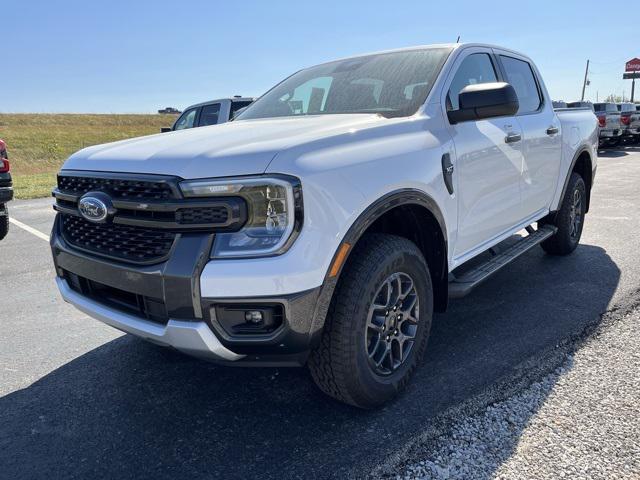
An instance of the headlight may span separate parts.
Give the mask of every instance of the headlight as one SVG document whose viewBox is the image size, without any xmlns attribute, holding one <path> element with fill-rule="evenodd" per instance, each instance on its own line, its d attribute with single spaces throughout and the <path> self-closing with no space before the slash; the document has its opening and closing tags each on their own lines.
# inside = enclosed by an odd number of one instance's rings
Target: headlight
<svg viewBox="0 0 640 480">
<path fill-rule="evenodd" d="M 235 257 L 250 257 L 280 254 L 287 250 L 302 226 L 303 215 L 301 186 L 299 180 L 293 177 L 280 176 L 251 177 L 222 180 L 218 179 L 192 180 L 180 182 L 180 187 L 185 197 L 199 197 L 240 196 L 246 200 L 248 208 L 248 219 L 243 228 L 237 232 L 216 234 L 212 257 L 222 258 Z"/>
</svg>

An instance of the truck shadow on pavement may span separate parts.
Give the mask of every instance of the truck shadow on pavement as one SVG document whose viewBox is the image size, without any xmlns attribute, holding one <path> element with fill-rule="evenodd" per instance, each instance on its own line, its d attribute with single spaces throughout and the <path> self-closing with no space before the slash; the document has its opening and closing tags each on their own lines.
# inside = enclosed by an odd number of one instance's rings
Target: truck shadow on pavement
<svg viewBox="0 0 640 480">
<path fill-rule="evenodd" d="M 538 248 L 521 258 L 464 299 L 452 303 L 448 313 L 436 317 L 427 356 L 404 395 L 381 410 L 370 412 L 356 410 L 328 399 L 315 388 L 305 369 L 245 369 L 216 366 L 150 345 L 129 336 L 120 337 L 77 358 L 25 388 L 0 398 L 0 477 L 9 478 L 279 478 L 360 476 L 400 451 L 402 447 L 435 424 L 438 415 L 477 396 L 491 386 L 508 378 L 522 362 L 530 360 L 593 323 L 607 308 L 619 281 L 620 271 L 603 248 L 583 244 L 569 257 L 548 257 Z"/>
</svg>

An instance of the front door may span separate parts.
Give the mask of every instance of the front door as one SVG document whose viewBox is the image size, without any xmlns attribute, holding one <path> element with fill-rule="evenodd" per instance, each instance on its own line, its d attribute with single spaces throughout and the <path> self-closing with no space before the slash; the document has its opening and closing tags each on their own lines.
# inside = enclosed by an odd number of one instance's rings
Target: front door
<svg viewBox="0 0 640 480">
<path fill-rule="evenodd" d="M 518 223 L 521 203 L 520 192 L 522 162 L 521 141 L 522 132 L 515 117 L 511 116 L 473 121 L 461 122 L 450 126 L 455 149 L 455 168 L 458 178 L 457 186 L 458 210 L 458 231 L 456 245 L 453 256 L 458 258 L 482 246 Z M 465 86 L 473 84 L 495 82 L 500 80 L 494 59 L 489 52 L 475 51 L 458 61 L 458 66 L 448 89 L 446 104 L 447 110 L 457 110 L 458 106 L 458 94 Z"/>
</svg>

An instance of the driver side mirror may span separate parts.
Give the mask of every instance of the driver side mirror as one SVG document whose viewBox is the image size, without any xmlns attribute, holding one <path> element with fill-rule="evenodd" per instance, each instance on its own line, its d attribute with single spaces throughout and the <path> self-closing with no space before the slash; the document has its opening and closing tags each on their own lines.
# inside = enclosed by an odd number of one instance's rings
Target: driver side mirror
<svg viewBox="0 0 640 480">
<path fill-rule="evenodd" d="M 459 95 L 459 109 L 447 112 L 448 119 L 452 125 L 460 122 L 490 118 L 515 115 L 519 108 L 519 104 L 515 90 L 510 84 L 502 82 L 496 82 L 492 83 L 486 83 L 469 85 L 462 89 Z"/>
</svg>

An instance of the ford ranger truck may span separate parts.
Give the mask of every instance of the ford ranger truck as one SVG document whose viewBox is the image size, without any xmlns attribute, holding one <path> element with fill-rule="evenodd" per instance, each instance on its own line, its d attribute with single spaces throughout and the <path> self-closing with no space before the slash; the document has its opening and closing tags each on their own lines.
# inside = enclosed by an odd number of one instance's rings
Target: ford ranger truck
<svg viewBox="0 0 640 480">
<path fill-rule="evenodd" d="M 577 247 L 589 205 L 597 158 L 598 130 L 596 118 L 589 109 L 556 112 L 538 70 L 528 56 L 503 48 L 476 43 L 418 47 L 353 57 L 303 69 L 272 88 L 230 123 L 155 135 L 86 148 L 72 155 L 62 167 L 54 193 L 57 215 L 51 238 L 57 285 L 64 299 L 93 318 L 151 342 L 224 364 L 281 366 L 306 364 L 318 386 L 331 397 L 364 409 L 387 403 L 406 385 L 425 353 L 434 312 L 445 311 L 449 298 L 462 297 L 503 267 L 538 244 L 551 255 L 567 255 Z"/>
</svg>

